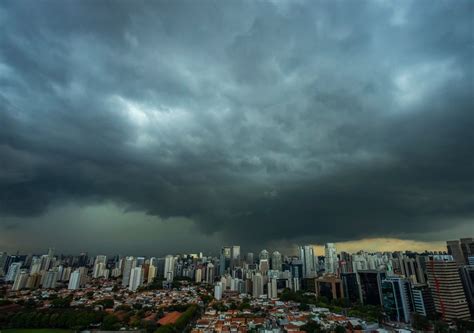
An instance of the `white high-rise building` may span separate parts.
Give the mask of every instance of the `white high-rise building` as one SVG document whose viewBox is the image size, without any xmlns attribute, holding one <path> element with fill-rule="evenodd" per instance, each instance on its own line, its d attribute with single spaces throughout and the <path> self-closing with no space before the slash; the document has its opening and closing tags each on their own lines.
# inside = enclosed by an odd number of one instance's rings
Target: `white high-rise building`
<svg viewBox="0 0 474 333">
<path fill-rule="evenodd" d="M 269 299 L 273 298 L 277 298 L 278 297 L 277 292 L 277 280 L 273 278 L 269 280 L 268 285 L 268 297 Z"/>
<path fill-rule="evenodd" d="M 263 280 L 263 276 L 259 273 L 257 273 L 253 276 L 252 281 L 252 296 L 255 298 L 257 298 L 263 295 L 263 287 L 264 283 Z"/>
<path fill-rule="evenodd" d="M 174 276 L 175 272 L 175 257 L 172 255 L 167 255 L 165 259 L 164 276 L 166 280 L 166 281 L 170 282 L 173 281 Z"/>
<path fill-rule="evenodd" d="M 336 248 L 334 243 L 326 243 L 325 246 L 325 272 L 333 274 L 337 273 L 338 265 L 338 260 Z"/>
<path fill-rule="evenodd" d="M 73 290 L 79 289 L 81 284 L 81 273 L 79 270 L 75 270 L 75 271 L 71 273 L 68 286 L 68 289 Z"/>
<path fill-rule="evenodd" d="M 30 269 L 30 274 L 32 274 L 39 273 L 41 270 L 41 258 L 35 257 L 33 257 Z"/>
<path fill-rule="evenodd" d="M 21 266 L 22 266 L 22 262 L 15 262 L 11 264 L 6 275 L 5 280 L 6 281 L 15 281 L 15 280 L 17 276 L 20 272 Z"/>
<path fill-rule="evenodd" d="M 222 297 L 223 287 L 221 282 L 216 282 L 214 289 L 214 298 L 219 301 L 220 299 L 221 301 Z"/>
<path fill-rule="evenodd" d="M 104 255 L 98 255 L 95 260 L 93 271 L 93 278 L 96 278 L 103 277 L 105 273 L 107 262 L 107 257 Z"/>
<path fill-rule="evenodd" d="M 14 283 L 12 287 L 12 291 L 16 291 L 25 288 L 29 275 L 27 270 L 21 270 L 17 275 L 15 279 Z"/>
<path fill-rule="evenodd" d="M 276 251 L 275 250 L 272 254 L 271 261 L 271 266 L 272 270 L 282 271 L 282 256 L 280 252 Z"/>
<path fill-rule="evenodd" d="M 316 275 L 315 262 L 314 250 L 312 245 L 303 245 L 305 246 L 300 246 L 299 249 L 300 258 L 303 264 L 303 277 L 305 278 L 309 277 L 313 277 Z"/>
<path fill-rule="evenodd" d="M 136 260 L 133 256 L 129 256 L 124 259 L 123 269 L 123 273 L 122 286 L 126 287 L 127 286 L 128 286 L 130 282 L 130 278 L 131 270 L 136 267 Z"/>
<path fill-rule="evenodd" d="M 206 269 L 206 283 L 209 284 L 213 284 L 214 280 L 214 265 L 212 263 L 208 263 Z"/>
<path fill-rule="evenodd" d="M 135 291 L 142 285 L 143 277 L 143 271 L 142 267 L 136 267 L 131 270 L 130 278 L 129 289 L 131 291 Z"/>
</svg>

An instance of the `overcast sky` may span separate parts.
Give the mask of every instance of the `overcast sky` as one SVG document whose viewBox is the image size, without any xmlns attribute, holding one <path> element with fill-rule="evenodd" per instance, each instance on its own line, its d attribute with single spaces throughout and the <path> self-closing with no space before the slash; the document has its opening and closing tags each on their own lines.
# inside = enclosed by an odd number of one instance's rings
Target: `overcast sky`
<svg viewBox="0 0 474 333">
<path fill-rule="evenodd" d="M 247 249 L 288 248 L 297 243 L 353 242 L 387 238 L 437 246 L 448 238 L 474 235 L 474 41 L 473 34 L 474 1 L 160 1 L 15 1 L 0 1 L 0 249 L 34 251 L 53 246 L 64 252 L 88 251 L 145 254 L 214 250 L 225 244 L 240 244 Z"/>
</svg>

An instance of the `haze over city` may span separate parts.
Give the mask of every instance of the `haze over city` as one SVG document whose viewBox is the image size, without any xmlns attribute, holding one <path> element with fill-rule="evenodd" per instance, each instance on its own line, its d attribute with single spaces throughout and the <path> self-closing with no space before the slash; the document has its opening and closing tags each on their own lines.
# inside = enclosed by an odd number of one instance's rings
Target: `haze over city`
<svg viewBox="0 0 474 333">
<path fill-rule="evenodd" d="M 40 253 L 53 246 L 60 253 L 93 253 L 145 255 L 207 251 L 217 253 L 223 244 L 238 244 L 249 251 L 278 248 L 291 254 L 297 244 L 336 243 L 340 251 L 445 250 L 446 240 L 472 235 L 474 210 L 473 2 L 469 1 L 348 1 L 344 2 L 296 1 L 202 1 L 0 1 L 0 250 Z"/>
</svg>

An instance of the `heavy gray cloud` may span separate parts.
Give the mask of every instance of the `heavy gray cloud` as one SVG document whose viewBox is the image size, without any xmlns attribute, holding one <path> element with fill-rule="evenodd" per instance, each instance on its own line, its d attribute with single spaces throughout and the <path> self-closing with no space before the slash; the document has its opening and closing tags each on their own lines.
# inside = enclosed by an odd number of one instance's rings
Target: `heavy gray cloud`
<svg viewBox="0 0 474 333">
<path fill-rule="evenodd" d="M 0 204 L 0 219 L 16 224 L 41 222 L 49 210 L 72 203 L 83 205 L 113 202 L 128 211 L 142 212 L 162 218 L 188 218 L 205 234 L 219 233 L 219 239 L 254 246 L 259 243 L 308 239 L 318 242 L 401 235 L 421 240 L 427 230 L 439 230 L 439 238 L 463 221 L 472 221 L 474 210 L 473 2 L 467 1 L 447 2 L 403 1 L 331 2 L 97 1 L 7 1 L 0 4 Z"/>
</svg>

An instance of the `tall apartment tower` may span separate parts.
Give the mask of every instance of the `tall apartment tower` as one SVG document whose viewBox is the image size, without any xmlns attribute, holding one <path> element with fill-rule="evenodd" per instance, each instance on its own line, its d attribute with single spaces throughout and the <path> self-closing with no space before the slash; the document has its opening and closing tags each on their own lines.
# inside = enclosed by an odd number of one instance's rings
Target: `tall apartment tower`
<svg viewBox="0 0 474 333">
<path fill-rule="evenodd" d="M 280 252 L 276 251 L 275 250 L 272 254 L 271 259 L 271 266 L 272 270 L 281 271 L 282 269 L 282 256 Z"/>
<path fill-rule="evenodd" d="M 122 286 L 126 287 L 127 286 L 129 285 L 130 281 L 131 270 L 136 267 L 136 259 L 132 256 L 128 257 L 127 256 L 124 260 L 123 269 L 122 276 L 123 274 L 122 282 Z"/>
<path fill-rule="evenodd" d="M 305 246 L 300 246 L 299 249 L 300 258 L 302 262 L 303 266 L 303 277 L 305 278 L 314 276 L 316 272 L 314 258 L 314 250 L 312 245 L 303 245 Z"/>
<path fill-rule="evenodd" d="M 75 290 L 80 288 L 81 282 L 81 274 L 80 270 L 74 270 L 76 271 L 72 272 L 69 280 L 68 287 L 69 290 Z"/>
<path fill-rule="evenodd" d="M 325 272 L 333 274 L 337 273 L 338 265 L 338 260 L 336 248 L 334 243 L 326 243 L 325 246 Z"/>
<path fill-rule="evenodd" d="M 233 245 L 231 251 L 231 257 L 230 268 L 232 271 L 235 267 L 239 267 L 240 265 L 241 255 L 240 250 L 240 246 L 236 245 Z"/>
<path fill-rule="evenodd" d="M 129 286 L 128 289 L 131 291 L 135 291 L 142 285 L 143 279 L 143 269 L 140 265 L 140 267 L 136 267 L 131 270 Z"/>
<path fill-rule="evenodd" d="M 176 261 L 174 256 L 172 255 L 167 255 L 165 259 L 164 278 L 165 276 L 166 281 L 170 282 L 173 281 L 174 278 Z"/>
<path fill-rule="evenodd" d="M 441 314 L 442 318 L 446 320 L 461 319 L 469 319 L 470 315 L 468 305 L 461 280 L 457 261 L 450 255 L 432 255 L 427 257 L 426 267 L 428 280 L 432 293 L 436 311 Z"/>
<path fill-rule="evenodd" d="M 263 287 L 264 284 L 263 277 L 260 273 L 257 273 L 253 276 L 252 281 L 252 295 L 255 299 L 256 298 L 260 297 L 263 293 L 264 288 Z"/>
</svg>

